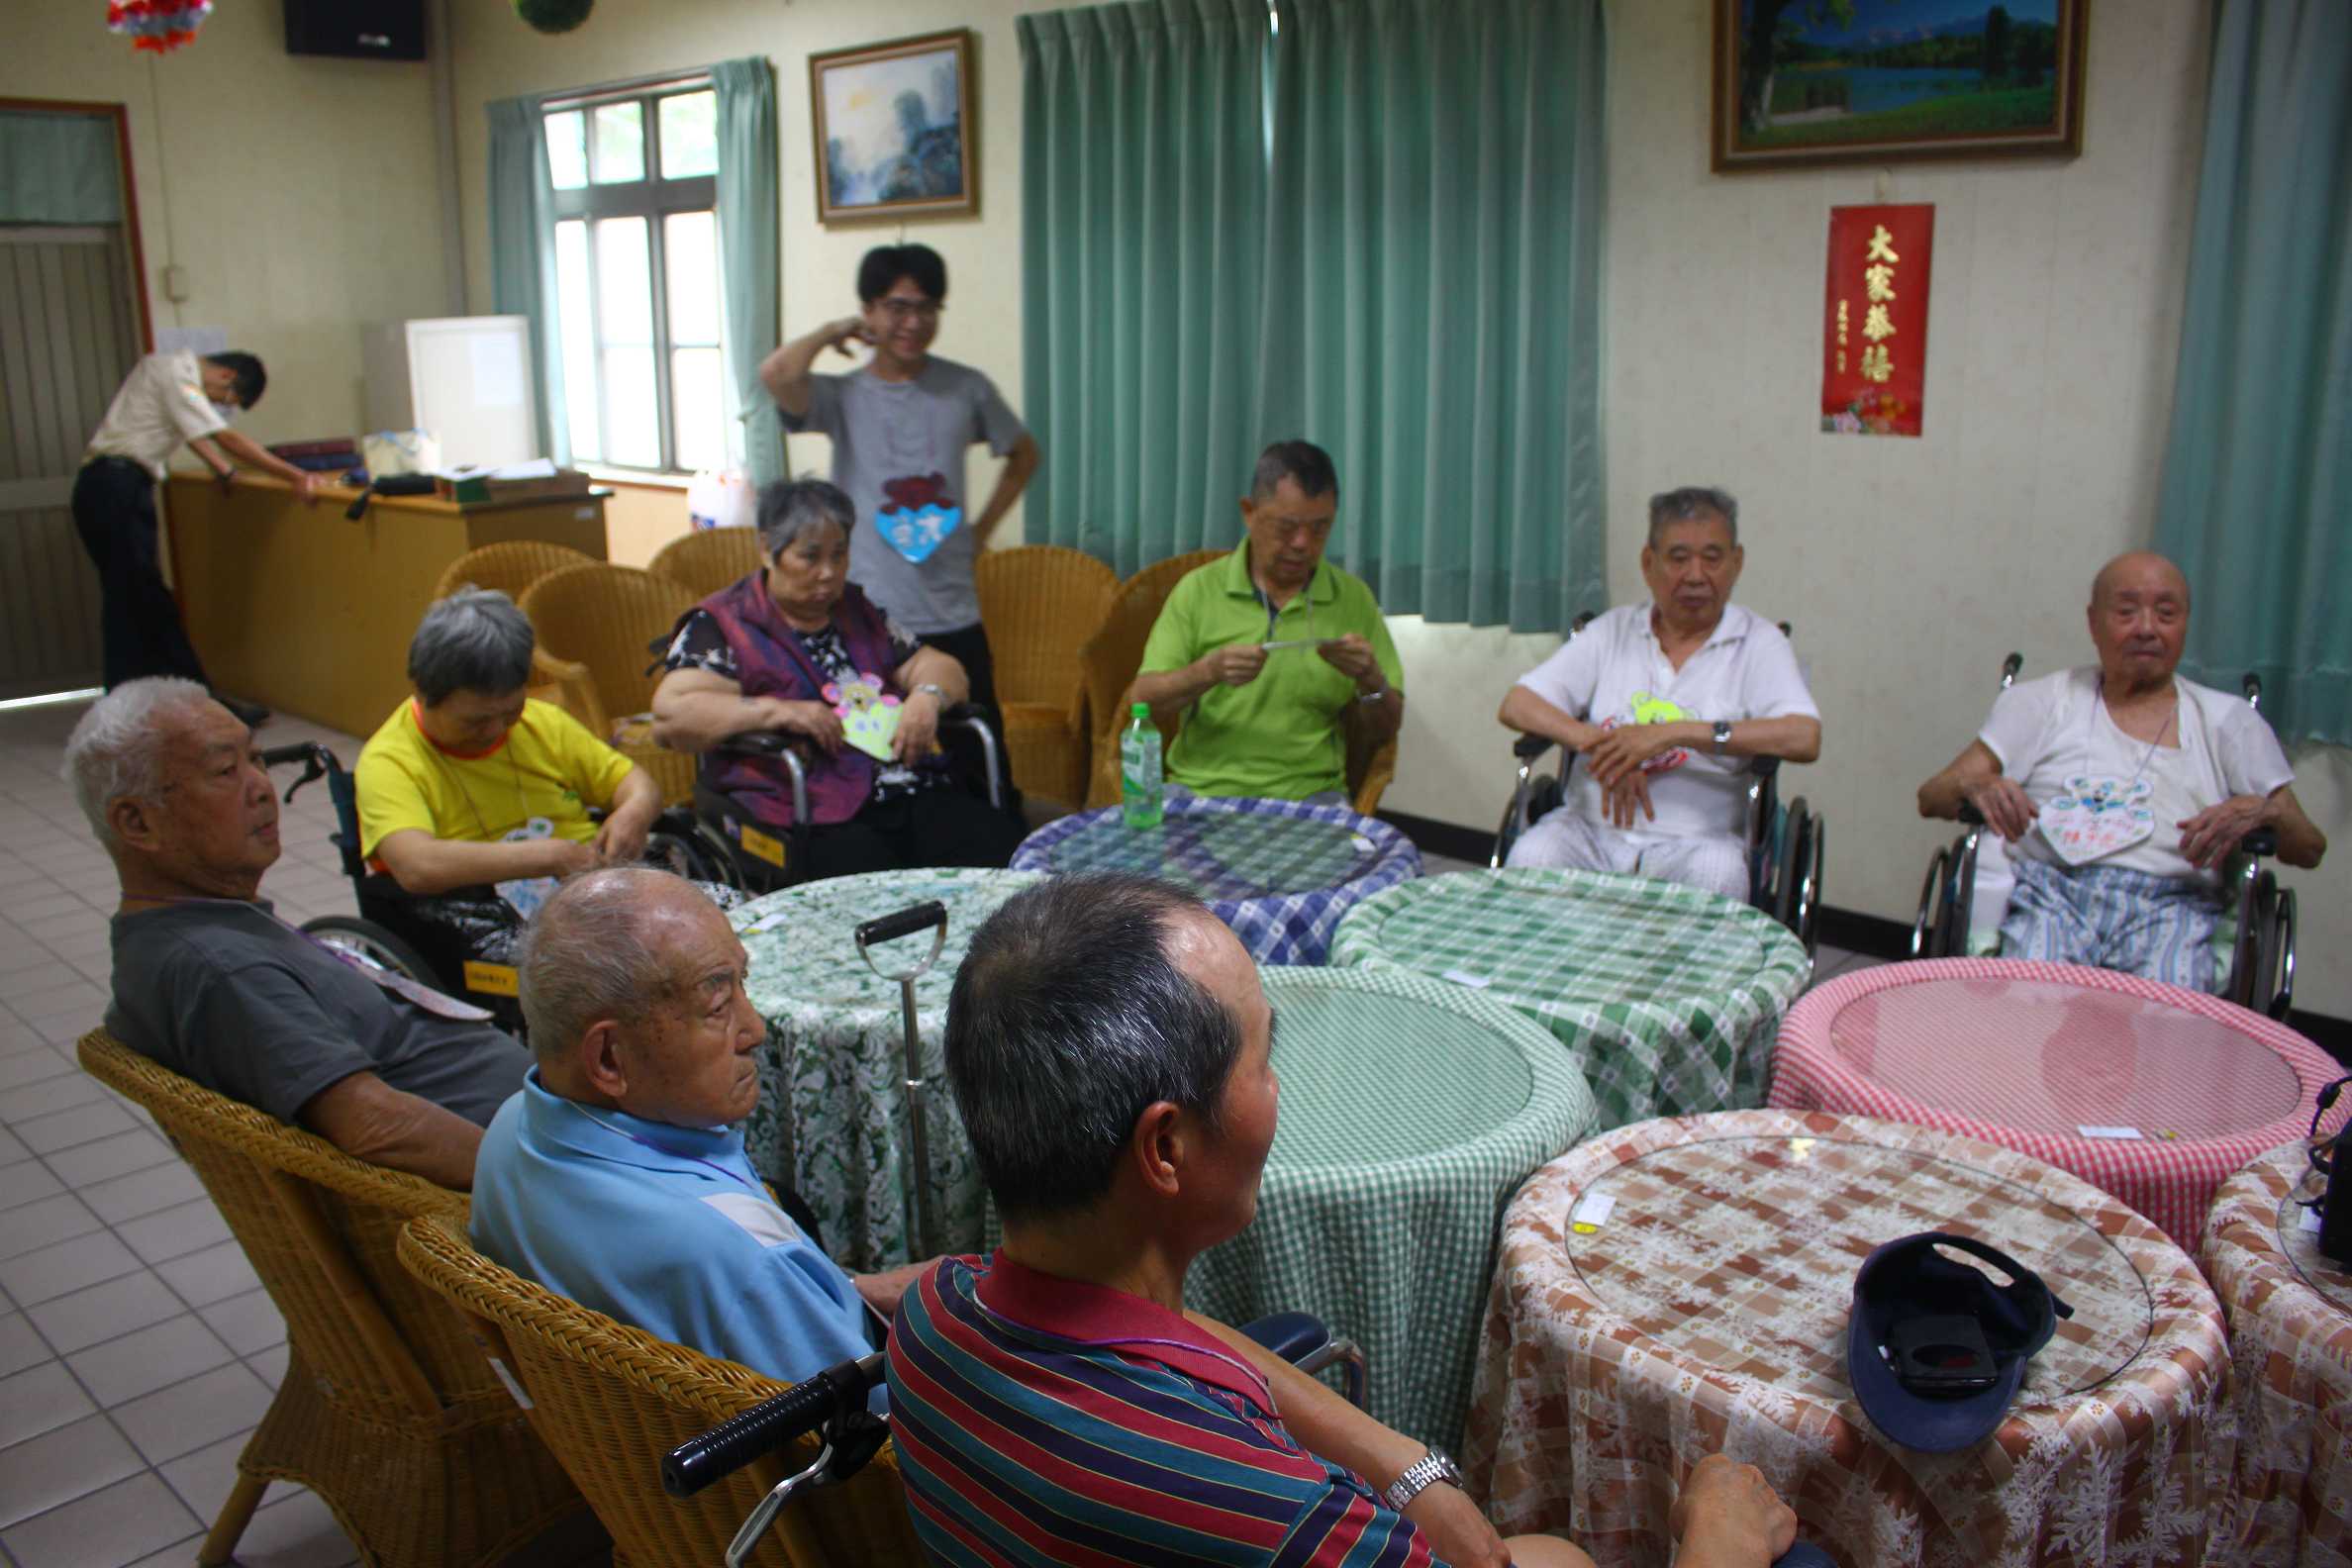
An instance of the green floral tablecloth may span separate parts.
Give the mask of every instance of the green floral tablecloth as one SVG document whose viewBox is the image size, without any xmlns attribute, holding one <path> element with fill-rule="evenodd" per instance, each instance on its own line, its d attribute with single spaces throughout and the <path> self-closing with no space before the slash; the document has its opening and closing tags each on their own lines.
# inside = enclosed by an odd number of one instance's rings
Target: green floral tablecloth
<svg viewBox="0 0 2352 1568">
<path fill-rule="evenodd" d="M 907 1120 L 900 986 L 877 976 L 857 953 L 852 932 L 863 922 L 934 898 L 947 906 L 946 941 L 937 963 L 917 985 L 918 1023 L 926 1072 L 933 1082 L 927 1119 L 931 1186 L 946 1251 L 972 1251 L 982 1244 L 985 1196 L 939 1064 L 946 998 L 970 935 L 1004 901 L 1040 877 L 999 870 L 945 868 L 873 873 L 802 884 L 745 904 L 730 914 L 750 957 L 750 998 L 769 1023 L 769 1039 L 760 1056 L 761 1103 L 746 1125 L 746 1150 L 756 1170 L 796 1189 L 820 1220 L 830 1253 L 846 1268 L 870 1271 L 921 1257 L 914 1230 L 911 1182 L 904 1157 Z M 930 950 L 927 931 L 876 947 L 875 956 L 892 973 L 914 965 Z"/>
<path fill-rule="evenodd" d="M 1196 1260 L 1187 1282 L 1192 1307 L 1233 1323 L 1276 1311 L 1307 1310 L 1368 1350 L 1372 1414 L 1402 1430 L 1446 1448 L 1457 1447 L 1470 1391 L 1480 1322 L 1505 1206 L 1526 1176 L 1587 1135 L 1596 1116 L 1591 1093 L 1548 1034 L 1512 1010 L 1465 989 L 1403 973 L 1266 966 L 1259 973 L 1278 1020 L 1275 1064 L 1281 1083 L 1278 1125 L 1251 1225 Z"/>
<path fill-rule="evenodd" d="M 1411 971 L 1451 981 L 1534 1018 L 1565 1045 L 1591 1085 L 1605 1128 L 1658 1117 L 1762 1107 L 1770 1079 L 1773 1045 L 1781 1018 L 1810 979 L 1811 963 L 1801 943 L 1780 924 L 1734 901 L 1656 879 L 1573 870 L 1506 869 L 1426 877 L 1400 884 L 1357 904 L 1343 920 L 1329 955 L 1331 964 Z"/>
</svg>

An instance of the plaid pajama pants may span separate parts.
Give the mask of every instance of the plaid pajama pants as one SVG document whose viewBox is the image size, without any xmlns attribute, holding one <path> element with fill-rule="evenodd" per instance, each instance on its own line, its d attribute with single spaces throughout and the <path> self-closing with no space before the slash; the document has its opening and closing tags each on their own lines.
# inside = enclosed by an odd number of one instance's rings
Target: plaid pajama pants
<svg viewBox="0 0 2352 1568">
<path fill-rule="evenodd" d="M 2102 967 L 2210 994 L 2215 986 L 2213 940 L 2222 908 L 2217 893 L 2196 880 L 2100 865 L 2067 867 L 2013 854 L 2014 884 L 2000 933 L 2003 956 Z"/>
</svg>

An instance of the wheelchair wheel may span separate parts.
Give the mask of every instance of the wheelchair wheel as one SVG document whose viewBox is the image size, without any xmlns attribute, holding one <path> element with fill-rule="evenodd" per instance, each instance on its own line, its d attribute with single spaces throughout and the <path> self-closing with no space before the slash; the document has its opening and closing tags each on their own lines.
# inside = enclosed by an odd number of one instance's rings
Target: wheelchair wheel
<svg viewBox="0 0 2352 1568">
<path fill-rule="evenodd" d="M 643 856 L 644 862 L 670 871 L 689 880 L 719 884 L 740 891 L 731 856 L 718 856 L 697 832 L 679 833 L 656 831 L 648 833 Z"/>
<path fill-rule="evenodd" d="M 376 967 L 396 973 L 425 986 L 439 988 L 441 983 L 432 967 L 413 946 L 377 923 L 357 917 L 326 916 L 305 923 L 300 930 L 327 945 L 354 955 Z"/>
</svg>

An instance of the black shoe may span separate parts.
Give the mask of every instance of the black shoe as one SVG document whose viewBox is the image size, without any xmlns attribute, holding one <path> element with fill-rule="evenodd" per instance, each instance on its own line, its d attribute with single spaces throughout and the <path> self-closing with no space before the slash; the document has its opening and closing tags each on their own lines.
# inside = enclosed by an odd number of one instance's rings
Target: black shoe
<svg viewBox="0 0 2352 1568">
<path fill-rule="evenodd" d="M 215 699 L 249 730 L 257 730 L 270 721 L 272 715 L 271 710 L 263 706 L 216 693 Z"/>
</svg>

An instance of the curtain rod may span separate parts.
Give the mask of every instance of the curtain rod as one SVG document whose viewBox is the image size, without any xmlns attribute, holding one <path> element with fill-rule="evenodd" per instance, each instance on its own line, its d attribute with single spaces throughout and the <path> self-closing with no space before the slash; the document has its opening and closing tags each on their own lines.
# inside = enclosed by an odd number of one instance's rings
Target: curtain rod
<svg viewBox="0 0 2352 1568">
<path fill-rule="evenodd" d="M 605 98 L 635 95 L 665 87 L 709 82 L 710 78 L 708 68 L 655 74 L 548 94 L 538 99 L 542 109 L 557 110 L 594 103 Z"/>
</svg>

